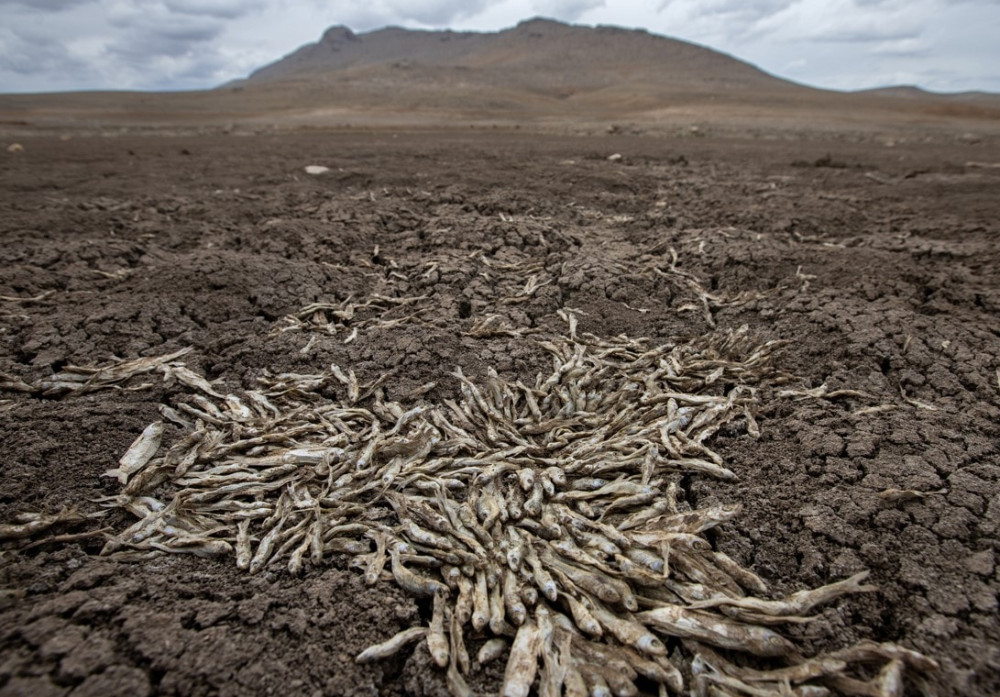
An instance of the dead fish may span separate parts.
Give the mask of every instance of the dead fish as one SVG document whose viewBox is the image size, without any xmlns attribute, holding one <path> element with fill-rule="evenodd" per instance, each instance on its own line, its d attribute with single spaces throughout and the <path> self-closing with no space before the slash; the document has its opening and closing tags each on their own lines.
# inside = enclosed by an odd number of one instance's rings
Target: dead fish
<svg viewBox="0 0 1000 697">
<path fill-rule="evenodd" d="M 793 615 L 803 615 L 817 605 L 830 601 L 845 594 L 877 591 L 877 587 L 860 583 L 869 577 L 869 572 L 865 571 L 844 580 L 815 589 L 799 591 L 782 600 L 768 600 L 752 597 L 730 598 L 718 598 L 692 604 L 691 609 L 702 609 L 727 605 L 765 614 L 778 616 Z"/>
<path fill-rule="evenodd" d="M 503 633 L 503 629 L 505 624 L 506 610 L 503 595 L 503 584 L 498 578 L 489 589 L 489 625 L 491 632 L 498 635 Z"/>
<path fill-rule="evenodd" d="M 893 659 L 887 664 L 883 668 L 875 680 L 877 686 L 879 697 L 903 697 L 904 691 L 903 673 L 904 665 L 903 661 L 899 659 Z"/>
<path fill-rule="evenodd" d="M 390 551 L 392 573 L 398 585 L 408 592 L 419 597 L 433 597 L 437 592 L 446 594 L 450 591 L 445 584 L 435 580 L 411 571 L 404 566 L 401 560 L 399 547 L 395 546 Z"/>
<path fill-rule="evenodd" d="M 538 670 L 538 656 L 541 642 L 538 627 L 532 620 L 528 619 L 518 630 L 514 638 L 504 676 L 501 692 L 502 697 L 527 697 Z"/>
<path fill-rule="evenodd" d="M 588 635 L 597 638 L 603 637 L 603 629 L 601 625 L 591 613 L 586 605 L 572 595 L 567 593 L 562 596 L 563 599 L 569 607 L 575 626 Z"/>
<path fill-rule="evenodd" d="M 250 520 L 245 519 L 238 522 L 236 544 L 236 555 L 237 567 L 242 570 L 249 570 L 252 555 L 251 540 L 249 530 Z"/>
<path fill-rule="evenodd" d="M 564 677 L 564 681 L 565 697 L 589 697 L 589 691 L 583 677 L 573 661 L 568 661 L 566 667 L 566 673 Z"/>
<path fill-rule="evenodd" d="M 648 625 L 665 634 L 685 638 L 693 638 L 711 645 L 761 656 L 777 656 L 786 655 L 794 650 L 792 644 L 786 639 L 770 629 L 753 625 L 748 625 L 696 610 L 691 610 L 678 606 L 666 606 L 635 614 L 635 618 L 642 623 Z"/>
<path fill-rule="evenodd" d="M 174 379 L 187 386 L 201 391 L 208 395 L 221 400 L 225 400 L 225 396 L 216 391 L 206 379 L 190 370 L 182 364 L 168 364 L 161 366 L 165 382 Z"/>
<path fill-rule="evenodd" d="M 555 581 L 542 564 L 537 554 L 531 544 L 525 544 L 525 550 L 524 559 L 531 570 L 534 582 L 545 597 L 551 602 L 555 602 L 558 596 L 558 586 Z"/>
<path fill-rule="evenodd" d="M 523 467 L 517 473 L 519 483 L 524 493 L 530 492 L 534 486 L 536 479 L 535 471 L 529 467 Z"/>
<path fill-rule="evenodd" d="M 706 645 L 688 642 L 685 645 L 692 649 L 700 658 L 714 669 L 736 677 L 748 683 L 767 682 L 798 684 L 816 678 L 841 674 L 847 667 L 847 662 L 821 656 L 787 667 L 768 670 L 759 670 L 743 666 L 737 666 L 724 659 Z"/>
<path fill-rule="evenodd" d="M 486 665 L 499 658 L 508 647 L 508 643 L 506 639 L 500 638 L 493 638 L 484 643 L 477 655 L 477 662 L 481 665 Z"/>
<path fill-rule="evenodd" d="M 936 671 L 940 668 L 938 662 L 918 652 L 890 643 L 876 643 L 866 639 L 854 646 L 831 653 L 826 657 L 842 660 L 849 663 L 854 662 L 880 662 L 885 660 L 901 659 L 908 665 L 923 673 L 930 673 Z"/>
<path fill-rule="evenodd" d="M 81 515 L 73 512 L 66 511 L 50 516 L 32 515 L 29 519 L 22 523 L 0 524 L 0 540 L 23 539 L 44 531 L 59 523 L 68 522 L 81 522 L 86 519 Z"/>
<path fill-rule="evenodd" d="M 676 505 L 676 503 L 668 499 L 661 499 L 627 517 L 616 526 L 620 530 L 626 530 L 638 527 L 664 514 L 671 509 L 672 505 Z"/>
<path fill-rule="evenodd" d="M 879 493 L 879 498 L 888 503 L 897 503 L 915 500 L 920 500 L 936 494 L 944 494 L 948 493 L 948 489 L 941 489 L 932 491 L 902 490 L 895 488 L 889 488 Z"/>
<path fill-rule="evenodd" d="M 449 672 L 456 674 L 448 681 L 456 683 L 456 687 L 464 685 L 465 689 L 459 688 L 458 692 L 463 695 L 467 694 L 471 697 L 471 692 L 465 685 L 461 675 L 468 674 L 470 667 L 470 658 L 465 643 L 461 626 L 453 613 L 449 627 L 450 653 Z M 452 693 L 456 695 L 456 690 L 452 688 Z"/>
<path fill-rule="evenodd" d="M 640 623 L 619 617 L 605 608 L 595 601 L 589 601 L 589 610 L 605 630 L 623 644 L 630 646 L 649 656 L 665 656 L 667 651 L 665 645 Z"/>
<path fill-rule="evenodd" d="M 734 560 L 723 552 L 716 551 L 712 551 L 707 554 L 713 562 L 723 571 L 735 580 L 741 586 L 756 593 L 763 594 L 768 592 L 768 586 L 758 575 L 749 570 L 742 567 Z"/>
<path fill-rule="evenodd" d="M 162 421 L 158 421 L 147 426 L 131 445 L 119 461 L 119 468 L 108 470 L 101 476 L 116 477 L 122 485 L 126 484 L 130 476 L 145 467 L 159 449 L 163 435 L 164 425 Z"/>
<path fill-rule="evenodd" d="M 255 416 L 254 412 L 249 408 L 236 396 L 232 394 L 227 394 L 224 399 L 227 410 L 231 417 L 236 421 L 245 423 L 253 420 Z"/>
<path fill-rule="evenodd" d="M 573 584 L 586 591 L 595 595 L 603 601 L 612 604 L 621 604 L 623 599 L 617 588 L 607 582 L 606 578 L 580 568 L 574 564 L 560 561 L 552 554 L 547 552 L 541 557 L 549 569 L 564 576 Z"/>
<path fill-rule="evenodd" d="M 461 573 L 456 580 L 456 584 L 458 592 L 453 611 L 453 618 L 460 628 L 471 620 L 474 609 L 474 585 L 473 580 Z"/>
<path fill-rule="evenodd" d="M 718 505 L 707 508 L 676 514 L 662 518 L 655 524 L 655 528 L 659 530 L 697 534 L 734 518 L 738 515 L 741 508 L 739 504 L 734 505 Z"/>
<path fill-rule="evenodd" d="M 486 575 L 484 571 L 480 570 L 475 573 L 475 581 L 473 591 L 473 604 L 472 623 L 473 627 L 476 631 L 480 631 L 486 626 L 490 619 L 490 607 L 488 587 Z"/>
<path fill-rule="evenodd" d="M 439 592 L 434 594 L 432 616 L 426 636 L 427 648 L 434 662 L 441 668 L 447 667 L 450 658 L 449 643 L 445 630 L 445 614 L 446 607 L 444 594 Z"/>
<path fill-rule="evenodd" d="M 538 518 L 541 514 L 545 496 L 543 487 L 541 482 L 536 481 L 532 486 L 530 494 L 524 503 L 524 511 L 533 518 Z"/>
<path fill-rule="evenodd" d="M 613 697 L 612 693 L 605 677 L 590 664 L 585 665 L 579 664 L 578 666 L 580 674 L 582 675 L 587 687 L 588 694 L 592 697 Z"/>
<path fill-rule="evenodd" d="M 514 572 L 508 568 L 504 576 L 503 587 L 503 598 L 507 616 L 515 626 L 520 626 L 524 622 L 527 615 L 527 611 L 525 606 L 521 599 L 520 585 Z"/>
<path fill-rule="evenodd" d="M 161 551 L 177 553 L 188 553 L 205 558 L 213 558 L 233 554 L 233 548 L 229 543 L 223 540 L 213 540 L 201 538 L 192 538 L 188 539 L 175 537 L 166 544 L 153 541 L 148 542 L 149 547 Z"/>
<path fill-rule="evenodd" d="M 369 647 L 356 656 L 355 662 L 361 664 L 368 663 L 388 657 L 396 653 L 407 645 L 424 637 L 427 632 L 427 628 L 421 627 L 412 627 L 398 633 L 386 641 Z"/>
</svg>

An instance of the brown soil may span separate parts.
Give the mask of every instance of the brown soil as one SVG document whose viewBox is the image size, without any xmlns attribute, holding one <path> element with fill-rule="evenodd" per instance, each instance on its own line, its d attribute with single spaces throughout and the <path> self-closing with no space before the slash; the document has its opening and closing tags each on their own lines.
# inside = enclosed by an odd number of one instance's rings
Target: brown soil
<svg viewBox="0 0 1000 697">
<path fill-rule="evenodd" d="M 434 379 L 438 397 L 458 392 L 450 370 L 532 375 L 547 363 L 543 352 L 510 338 L 473 339 L 462 334 L 493 299 L 495 280 L 472 255 L 478 250 L 501 261 L 538 260 L 557 281 L 508 313 L 517 324 L 556 327 L 559 307 L 580 307 L 585 331 L 679 340 L 710 331 L 703 313 L 683 311 L 688 289 L 613 267 L 668 263 L 671 246 L 684 267 L 720 296 L 764 290 L 767 298 L 720 309 L 713 316 L 720 329 L 748 324 L 760 337 L 791 340 L 776 365 L 812 386 L 860 390 L 872 396 L 793 401 L 767 395 L 759 442 L 734 425 L 711 442 L 741 480 L 726 484 L 694 477 L 684 483 L 692 503 L 743 502 L 743 515 L 720 530 L 713 542 L 784 593 L 837 580 L 867 567 L 881 592 L 838 600 L 793 636 L 811 652 L 840 647 L 863 638 L 902 643 L 942 662 L 931 682 L 940 694 L 1000 694 L 1000 622 L 997 611 L 1000 504 L 1000 377 L 1000 169 L 965 165 L 1000 162 L 1000 148 L 988 144 L 904 145 L 777 140 L 555 137 L 457 132 L 335 133 L 246 137 L 23 137 L 24 152 L 0 152 L 0 295 L 38 301 L 0 300 L 0 370 L 31 381 L 73 363 L 86 365 L 195 347 L 188 363 L 231 388 L 250 387 L 263 370 L 312 372 L 332 362 L 353 367 L 364 382 L 393 369 L 390 397 Z M 25 593 L 0 597 L 0 695 L 446 694 L 443 678 L 422 647 L 374 666 L 355 666 L 352 655 L 418 620 L 427 610 L 387 583 L 369 589 L 340 557 L 297 578 L 279 570 L 248 577 L 227 562 L 167 555 L 132 564 L 99 557 L 100 537 L 65 543 L 4 543 L 0 587 Z M 94 498 L 117 493 L 114 481 L 100 477 L 180 388 L 156 382 L 146 390 L 108 390 L 54 400 L 0 392 L 0 523 L 28 511 L 99 510 Z M 303 354 L 309 336 L 295 331 L 272 335 L 284 315 L 314 301 L 363 297 L 381 287 L 394 269 L 411 279 L 403 290 L 433 297 L 431 324 L 362 331 L 354 343 L 323 335 Z M 125 525 L 124 514 L 54 530 L 35 538 Z M 887 488 L 939 491 L 922 499 L 894 503 L 878 496 Z M 496 691 L 500 668 L 490 668 L 473 687 Z M 314 178 L 302 173 L 306 164 L 326 164 L 332 171 Z M 452 259 L 429 273 L 426 261 Z M 882 403 L 893 409 L 854 414 Z"/>
</svg>

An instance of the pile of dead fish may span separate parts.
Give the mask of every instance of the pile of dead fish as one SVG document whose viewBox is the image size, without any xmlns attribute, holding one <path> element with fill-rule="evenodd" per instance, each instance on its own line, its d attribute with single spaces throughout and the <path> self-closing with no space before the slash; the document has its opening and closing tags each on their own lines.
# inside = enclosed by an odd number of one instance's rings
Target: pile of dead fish
<svg viewBox="0 0 1000 697">
<path fill-rule="evenodd" d="M 570 335 L 531 338 L 552 355 L 553 369 L 530 384 L 502 379 L 492 370 L 476 381 L 455 370 L 460 393 L 439 403 L 387 401 L 379 384 L 362 385 L 351 370 L 333 365 L 320 374 L 271 374 L 244 395 L 224 394 L 176 361 L 160 361 L 157 370 L 191 388 L 189 398 L 161 412 L 184 433 L 170 448 L 161 446 L 164 423 L 151 424 L 109 474 L 123 482 L 123 492 L 107 504 L 129 510 L 139 520 L 108 542 L 105 552 L 133 556 L 170 551 L 231 558 L 251 573 L 281 566 L 293 573 L 347 553 L 369 584 L 391 579 L 412 595 L 433 599 L 430 626 L 411 628 L 359 654 L 359 662 L 382 658 L 422 640 L 456 696 L 471 694 L 465 678 L 487 661 L 509 655 L 502 691 L 505 696 L 544 695 L 633 695 L 650 689 L 680 694 L 688 684 L 696 695 L 821 695 L 836 691 L 864 695 L 900 695 L 904 669 L 932 670 L 932 660 L 894 645 L 868 643 L 806 660 L 774 627 L 806 620 L 813 607 L 846 594 L 874 590 L 862 584 L 865 574 L 775 601 L 763 580 L 711 546 L 703 534 L 738 515 L 734 505 L 691 509 L 678 483 L 692 474 L 732 481 L 735 475 L 705 442 L 723 426 L 736 420 L 753 435 L 756 388 L 769 376 L 774 342 L 755 345 L 744 329 L 679 345 L 652 346 L 645 340 L 577 335 L 574 315 L 564 312 Z M 473 659 L 465 641 L 484 642 Z"/>
</svg>

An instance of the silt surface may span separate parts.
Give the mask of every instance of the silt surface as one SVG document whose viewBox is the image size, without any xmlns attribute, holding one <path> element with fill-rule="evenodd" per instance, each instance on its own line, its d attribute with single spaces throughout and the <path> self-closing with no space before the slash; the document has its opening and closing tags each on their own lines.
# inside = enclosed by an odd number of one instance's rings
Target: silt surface
<svg viewBox="0 0 1000 697">
<path fill-rule="evenodd" d="M 710 442 L 740 479 L 734 483 L 685 477 L 684 492 L 693 506 L 741 502 L 743 514 L 714 533 L 713 544 L 764 578 L 777 595 L 814 587 L 869 569 L 879 593 L 850 596 L 822 608 L 818 620 L 790 631 L 807 652 L 833 650 L 861 640 L 892 641 L 923 652 L 942 664 L 929 683 L 940 694 L 1000 694 L 1000 625 L 997 608 L 1000 507 L 1000 167 L 1000 149 L 987 144 L 718 138 L 568 137 L 453 131 L 254 135 L 25 137 L 23 151 L 0 156 L 0 370 L 31 382 L 71 365 L 91 365 L 194 347 L 187 364 L 231 390 L 252 388 L 263 371 L 313 373 L 336 361 L 368 382 L 387 372 L 390 399 L 433 381 L 432 399 L 458 395 L 455 366 L 476 378 L 492 366 L 504 377 L 530 379 L 549 365 L 544 351 L 522 337 L 465 335 L 508 285 L 501 265 L 537 261 L 551 282 L 505 313 L 514 326 L 561 331 L 558 309 L 576 308 L 583 331 L 677 342 L 747 324 L 756 337 L 789 341 L 774 361 L 797 389 L 853 390 L 836 398 L 763 398 L 757 440 L 735 421 Z M 428 608 L 387 583 L 370 587 L 337 555 L 295 577 L 279 567 L 249 577 L 230 561 L 167 554 L 133 562 L 100 557 L 101 535 L 60 542 L 49 537 L 127 527 L 127 514 L 115 513 L 3 545 L 1 552 L 0 695 L 442 695 L 448 693 L 423 644 L 378 664 L 355 666 L 353 655 L 404 628 L 427 620 Z M 22 512 L 100 511 L 97 499 L 117 493 L 117 482 L 102 476 L 181 388 L 153 375 L 118 388 L 56 398 L 0 392 L 0 523 Z M 349 344 L 350 323 L 331 334 L 284 331 L 284 317 L 310 303 L 360 298 L 387 291 L 425 297 L 420 322 L 364 326 Z M 724 301 L 707 315 L 696 308 L 689 287 L 641 270 L 672 263 Z M 502 660 L 470 682 L 480 692 L 498 690 Z M 900 501 L 883 492 L 894 488 L 927 495 Z M 306 165 L 325 165 L 330 171 L 310 177 Z"/>
</svg>

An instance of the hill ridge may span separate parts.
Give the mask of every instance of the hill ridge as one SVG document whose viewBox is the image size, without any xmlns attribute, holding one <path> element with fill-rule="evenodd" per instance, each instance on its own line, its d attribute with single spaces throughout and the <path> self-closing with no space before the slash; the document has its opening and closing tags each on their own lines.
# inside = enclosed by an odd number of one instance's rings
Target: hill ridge
<svg viewBox="0 0 1000 697">
<path fill-rule="evenodd" d="M 601 25 L 594 27 L 569 24 L 542 17 L 536 17 L 495 33 L 446 30 L 419 30 L 389 27 L 358 33 L 341 24 L 326 29 L 317 42 L 304 45 L 288 55 L 253 72 L 243 84 L 253 85 L 286 80 L 350 78 L 360 72 L 424 69 L 442 79 L 441 71 L 464 72 L 464 81 L 473 80 L 480 84 L 538 91 L 553 88 L 574 92 L 637 84 L 695 88 L 730 89 L 794 86 L 742 60 L 700 45 L 638 29 Z"/>
</svg>

